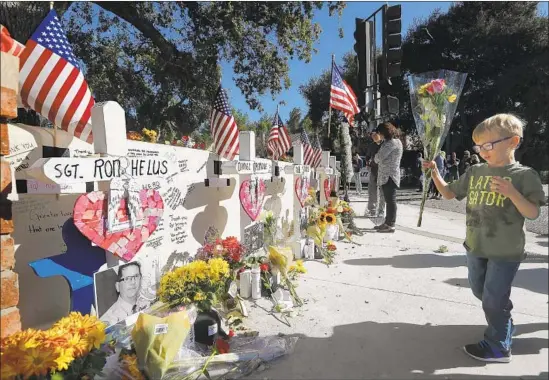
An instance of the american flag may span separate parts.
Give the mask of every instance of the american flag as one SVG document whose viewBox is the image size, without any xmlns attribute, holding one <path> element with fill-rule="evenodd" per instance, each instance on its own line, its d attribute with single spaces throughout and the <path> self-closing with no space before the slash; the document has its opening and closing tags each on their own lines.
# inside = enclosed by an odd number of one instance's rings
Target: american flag
<svg viewBox="0 0 549 380">
<path fill-rule="evenodd" d="M 7 28 L 0 24 L 0 51 L 19 57 L 24 50 L 25 46 L 12 38 Z"/>
<path fill-rule="evenodd" d="M 62 129 L 85 141 L 92 142 L 91 110 L 95 103 L 94 99 L 70 45 L 54 10 L 51 10 L 28 41 L 21 56 L 19 82 L 21 91 L 21 98 L 25 106 L 34 110 Z"/>
<path fill-rule="evenodd" d="M 284 126 L 280 117 L 277 111 L 277 119 L 276 121 L 278 129 L 278 144 L 279 148 L 280 156 L 284 155 L 291 147 L 291 138 L 288 129 Z"/>
<path fill-rule="evenodd" d="M 305 130 L 303 129 L 301 133 L 301 142 L 303 146 L 303 153 L 304 165 L 308 165 L 313 166 L 313 161 L 315 156 L 314 154 L 314 150 L 311 144 L 308 136 Z"/>
<path fill-rule="evenodd" d="M 354 119 L 354 115 L 360 112 L 357 102 L 357 98 L 352 89 L 342 77 L 337 65 L 333 62 L 332 67 L 332 79 L 330 97 L 330 106 L 343 112 L 349 123 L 352 127 Z"/>
<path fill-rule="evenodd" d="M 224 89 L 220 86 L 213 104 L 210 123 L 210 129 L 213 140 L 214 151 L 221 156 L 229 160 L 233 160 L 236 155 L 239 154 L 239 132 L 234 118 L 231 113 L 227 95 Z"/>
<path fill-rule="evenodd" d="M 312 143 L 314 157 L 313 155 L 312 165 L 312 167 L 316 168 L 320 165 L 322 154 L 322 148 L 319 139 L 318 134 L 315 134 Z"/>
<path fill-rule="evenodd" d="M 271 155 L 272 159 L 277 160 L 280 156 L 278 140 L 279 142 L 279 130 L 277 121 L 278 117 L 278 111 L 273 121 L 273 125 L 270 131 L 269 137 L 268 138 L 267 145 L 268 153 Z"/>
</svg>

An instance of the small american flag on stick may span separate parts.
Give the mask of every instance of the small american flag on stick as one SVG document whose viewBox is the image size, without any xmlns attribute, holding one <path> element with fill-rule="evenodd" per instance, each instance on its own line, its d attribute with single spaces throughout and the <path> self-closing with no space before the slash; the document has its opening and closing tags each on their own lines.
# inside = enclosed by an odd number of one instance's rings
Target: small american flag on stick
<svg viewBox="0 0 549 380">
<path fill-rule="evenodd" d="M 220 86 L 213 104 L 210 123 L 210 129 L 213 140 L 214 152 L 229 160 L 233 160 L 236 155 L 239 154 L 239 132 L 234 118 L 231 113 L 228 101 L 228 98 L 224 89 Z"/>
<path fill-rule="evenodd" d="M 278 144 L 279 148 L 280 156 L 282 156 L 288 152 L 288 151 L 291 147 L 291 137 L 290 137 L 288 129 L 284 126 L 278 112 L 277 113 L 276 122 L 278 129 Z"/>
<path fill-rule="evenodd" d="M 354 115 L 360 112 L 357 102 L 357 98 L 352 89 L 345 80 L 344 81 L 336 64 L 332 62 L 332 79 L 330 95 L 330 106 L 335 109 L 342 111 L 352 127 L 354 120 Z"/>
<path fill-rule="evenodd" d="M 91 110 L 95 102 L 78 62 L 68 41 L 55 11 L 51 10 L 27 42 L 25 48 L 20 57 L 20 75 L 19 80 L 22 103 L 27 107 L 32 109 L 62 129 L 85 141 L 92 142 Z"/>
<path fill-rule="evenodd" d="M 272 159 L 277 160 L 280 156 L 278 141 L 279 141 L 279 129 L 276 120 L 278 117 L 278 111 L 273 121 L 273 125 L 270 131 L 269 138 L 268 136 L 267 146 L 268 152 Z"/>
<path fill-rule="evenodd" d="M 303 146 L 303 154 L 304 164 L 307 165 L 313 166 L 313 161 L 315 156 L 314 151 L 314 150 L 311 144 L 308 136 L 305 130 L 303 129 L 301 133 L 301 142 Z"/>
<path fill-rule="evenodd" d="M 322 148 L 319 139 L 318 134 L 315 134 L 315 135 L 312 142 L 313 148 L 313 154 L 314 154 L 311 166 L 316 169 L 320 164 L 322 155 Z"/>
</svg>

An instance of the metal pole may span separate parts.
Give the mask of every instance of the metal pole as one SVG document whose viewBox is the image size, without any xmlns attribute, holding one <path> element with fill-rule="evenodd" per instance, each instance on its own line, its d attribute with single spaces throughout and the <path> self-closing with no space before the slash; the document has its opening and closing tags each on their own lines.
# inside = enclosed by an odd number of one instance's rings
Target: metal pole
<svg viewBox="0 0 549 380">
<path fill-rule="evenodd" d="M 331 104 L 329 104 L 329 111 L 328 130 L 328 139 L 330 136 L 331 121 L 332 109 Z M 333 67 L 335 59 L 335 57 L 333 53 L 332 55 L 332 59 L 331 72 L 330 87 L 331 85 L 333 73 Z"/>
<path fill-rule="evenodd" d="M 385 5 L 382 6 L 368 17 L 368 18 L 365 19 L 365 21 L 367 21 L 371 18 L 375 16 L 378 12 L 382 10 Z"/>
</svg>

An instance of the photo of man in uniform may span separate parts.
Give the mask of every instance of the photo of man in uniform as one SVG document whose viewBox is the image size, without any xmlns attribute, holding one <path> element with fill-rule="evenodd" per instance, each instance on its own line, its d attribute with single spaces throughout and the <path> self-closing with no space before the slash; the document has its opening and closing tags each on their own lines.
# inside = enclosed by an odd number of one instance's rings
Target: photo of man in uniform
<svg viewBox="0 0 549 380">
<path fill-rule="evenodd" d="M 139 299 L 142 282 L 142 277 L 141 266 L 139 262 L 131 262 L 119 266 L 115 284 L 115 288 L 118 295 L 118 298 L 107 311 L 100 315 L 100 320 L 104 322 L 109 326 L 113 325 L 142 310 L 147 307 Z M 100 303 L 101 294 L 96 294 L 97 299 Z"/>
</svg>

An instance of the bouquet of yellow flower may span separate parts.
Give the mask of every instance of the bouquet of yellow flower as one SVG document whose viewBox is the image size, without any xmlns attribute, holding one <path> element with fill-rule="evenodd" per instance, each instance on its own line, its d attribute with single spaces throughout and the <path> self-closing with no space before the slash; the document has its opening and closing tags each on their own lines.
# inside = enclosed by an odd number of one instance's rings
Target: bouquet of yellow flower
<svg viewBox="0 0 549 380">
<path fill-rule="evenodd" d="M 178 268 L 171 272 L 167 273 L 162 277 L 160 282 L 159 297 L 162 302 L 175 306 L 178 305 L 195 303 L 200 311 L 209 311 L 218 301 L 219 297 L 223 295 L 227 281 L 230 279 L 230 270 L 229 263 L 222 258 L 218 257 L 207 261 L 197 260 Z"/>
<path fill-rule="evenodd" d="M 451 124 L 467 74 L 444 70 L 412 75 L 409 80 L 412 109 L 418 132 L 424 147 L 426 160 L 433 161 L 439 153 L 442 144 L 450 128 Z M 431 178 L 430 170 L 423 175 L 423 195 L 417 227 L 421 227 L 422 216 Z"/>
<path fill-rule="evenodd" d="M 21 379 L 27 378 L 40 379 L 80 379 L 87 378 L 92 379 L 101 372 L 106 362 L 106 352 L 99 349 L 106 339 L 105 330 L 106 326 L 95 317 L 73 312 L 68 316 L 63 318 L 56 323 L 48 330 L 40 330 L 28 329 L 14 334 L 1 340 L 0 344 L 1 366 L 1 378 L 6 379 L 10 378 Z"/>
<path fill-rule="evenodd" d="M 147 128 L 143 128 L 142 131 L 143 134 L 147 137 L 148 141 L 152 143 L 156 143 L 158 138 L 158 134 L 157 131 L 148 129 Z"/>
<path fill-rule="evenodd" d="M 332 213 L 326 211 L 326 208 L 313 208 L 309 218 L 308 226 L 306 232 L 307 236 L 312 239 L 316 247 L 320 252 L 323 258 L 323 261 L 328 265 L 332 264 L 336 253 L 336 249 L 329 250 L 328 247 L 334 248 L 336 246 L 332 243 L 326 246 L 324 243 L 328 226 L 335 226 L 337 222 L 337 217 Z"/>
<path fill-rule="evenodd" d="M 273 268 L 279 270 L 280 274 L 283 284 L 287 287 L 294 301 L 297 306 L 302 306 L 303 302 L 297 294 L 295 287 L 292 283 L 288 275 L 288 261 L 285 255 L 281 252 L 279 247 L 269 246 L 268 249 L 269 253 L 268 258 Z"/>
</svg>

